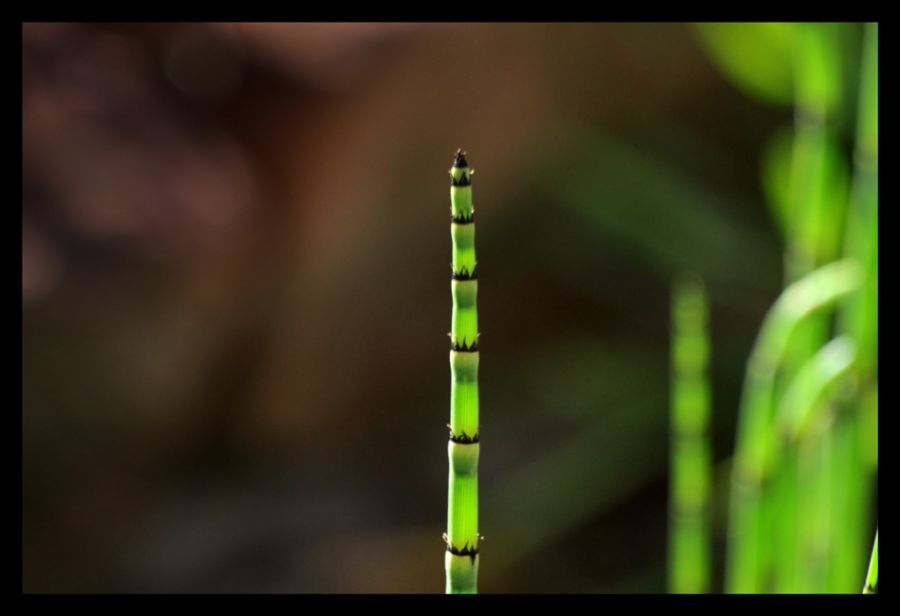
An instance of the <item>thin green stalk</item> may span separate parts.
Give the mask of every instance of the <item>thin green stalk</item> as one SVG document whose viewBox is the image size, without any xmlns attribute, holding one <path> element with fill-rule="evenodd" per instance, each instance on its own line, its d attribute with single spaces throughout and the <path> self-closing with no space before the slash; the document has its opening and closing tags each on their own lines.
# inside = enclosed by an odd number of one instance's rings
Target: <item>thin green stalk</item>
<svg viewBox="0 0 900 616">
<path fill-rule="evenodd" d="M 672 314 L 672 379 L 670 523 L 669 590 L 673 593 L 705 593 L 709 591 L 710 575 L 710 543 L 708 519 L 708 507 L 712 469 L 707 433 L 710 415 L 710 390 L 707 373 L 709 346 L 707 327 L 708 305 L 704 286 L 699 279 L 683 278 L 674 286 Z"/>
<path fill-rule="evenodd" d="M 831 341 L 803 366 L 786 389 L 777 407 L 775 425 L 780 437 L 782 451 L 777 454 L 782 477 L 790 477 L 792 489 L 783 492 L 780 513 L 790 519 L 782 521 L 778 545 L 787 552 L 778 561 L 776 592 L 813 593 L 824 591 L 833 559 L 829 558 L 832 545 L 829 529 L 834 521 L 835 513 L 832 504 L 836 495 L 829 474 L 834 445 L 832 436 L 836 395 L 839 385 L 843 385 L 855 366 L 856 349 L 852 339 L 842 336 Z"/>
<path fill-rule="evenodd" d="M 864 291 L 844 304 L 839 319 L 839 328 L 855 338 L 860 352 L 860 370 L 865 380 L 873 380 L 877 367 L 878 283 L 878 24 L 866 24 L 863 49 L 856 129 L 853 176 L 844 243 L 844 255 L 858 259 L 865 265 Z"/>
<path fill-rule="evenodd" d="M 477 291 L 474 212 L 471 187 L 471 172 L 463 152 L 460 148 L 456 153 L 450 173 L 451 178 L 452 298 L 452 314 L 450 340 L 451 394 L 450 415 L 448 513 L 448 530 L 445 536 L 447 547 L 445 562 L 447 593 L 476 594 L 479 561 L 478 504 L 479 415 L 477 378 L 479 365 L 477 307 Z"/>
<path fill-rule="evenodd" d="M 872 551 L 865 585 L 863 590 L 863 594 L 873 594 L 877 593 L 878 575 L 878 534 L 876 529 L 876 534 Z"/>
<path fill-rule="evenodd" d="M 858 589 L 858 577 L 868 553 L 874 496 L 874 478 L 877 468 L 877 378 L 878 310 L 878 23 L 869 23 L 865 26 L 861 57 L 852 181 L 844 243 L 844 254 L 859 259 L 864 265 L 863 289 L 843 303 L 838 318 L 838 331 L 853 338 L 859 350 L 856 371 L 859 385 L 857 395 L 847 399 L 840 421 L 834 426 L 835 449 L 830 482 L 837 494 L 832 509 L 836 522 L 832 528 L 832 568 L 828 590 L 832 592 L 851 593 Z"/>
<path fill-rule="evenodd" d="M 862 398 L 858 392 L 840 404 L 838 417 L 829 434 L 832 448 L 832 457 L 826 480 L 834 497 L 826 509 L 833 522 L 828 540 L 830 548 L 827 587 L 816 592 L 845 593 L 858 593 L 860 571 L 864 568 L 868 554 L 873 494 L 873 476 L 865 461 L 860 416 Z"/>
<path fill-rule="evenodd" d="M 836 140 L 833 134 L 833 118 L 841 101 L 840 53 L 835 25 L 822 23 L 796 23 L 797 41 L 794 57 L 795 89 L 795 133 L 790 180 L 790 205 L 787 224 L 786 278 L 789 284 L 824 263 L 837 257 L 844 212 L 844 202 L 829 193 L 828 144 Z"/>
<path fill-rule="evenodd" d="M 800 451 L 803 447 L 794 447 L 779 460 L 778 471 L 768 482 L 762 495 L 763 503 L 761 515 L 765 523 L 760 534 L 766 544 L 777 556 L 773 564 L 773 578 L 769 580 L 770 587 L 763 590 L 778 593 L 795 593 L 800 585 L 803 567 L 803 559 L 798 548 L 804 530 L 800 521 L 811 517 L 810 509 L 819 505 L 815 497 L 817 492 L 809 489 L 809 456 Z"/>
<path fill-rule="evenodd" d="M 797 525 L 796 545 L 792 546 L 799 561 L 790 593 L 820 593 L 825 591 L 830 563 L 829 555 L 831 550 L 829 528 L 833 514 L 831 506 L 833 499 L 828 470 L 832 446 L 832 430 L 825 426 L 818 438 L 803 439 L 798 443 L 796 456 L 797 468 L 797 490 L 792 496 L 796 499 Z"/>
<path fill-rule="evenodd" d="M 761 551 L 764 536 L 761 527 L 765 519 L 762 515 L 764 480 L 770 478 L 777 441 L 777 433 L 773 428 L 776 376 L 792 335 L 798 326 L 815 313 L 830 306 L 859 288 L 862 274 L 858 261 L 848 259 L 823 266 L 788 287 L 780 296 L 767 315 L 749 360 L 740 411 L 737 442 L 732 481 L 729 528 L 729 547 L 726 584 L 729 592 L 746 593 L 759 592 L 764 586 L 764 572 Z"/>
<path fill-rule="evenodd" d="M 841 100 L 840 50 L 837 26 L 823 23 L 794 24 L 797 35 L 794 55 L 795 95 L 795 128 L 790 183 L 785 278 L 789 284 L 838 256 L 840 236 L 846 209 L 846 200 L 834 181 L 835 161 L 830 160 L 836 140 L 834 118 L 839 111 Z M 817 446 L 817 454 L 810 454 L 811 446 L 805 446 L 794 453 L 803 456 L 802 464 L 785 463 L 772 470 L 777 476 L 771 480 L 782 488 L 765 495 L 761 503 L 766 510 L 763 515 L 770 527 L 764 531 L 771 537 L 762 545 L 761 565 L 767 582 L 762 591 L 797 592 L 791 585 L 798 575 L 809 577 L 821 569 L 799 563 L 801 570 L 796 570 L 797 556 L 804 549 L 800 543 L 809 531 L 809 525 L 797 526 L 798 507 L 801 516 L 815 509 L 818 500 L 796 502 L 795 490 L 813 493 L 820 482 L 816 479 L 827 469 L 831 448 Z M 774 395 L 777 399 L 783 391 L 781 383 L 790 383 L 797 373 L 828 340 L 832 314 L 821 311 L 798 325 L 786 349 Z M 818 527 L 828 534 L 828 518 L 817 517 Z M 811 480 L 814 485 L 800 485 Z"/>
</svg>

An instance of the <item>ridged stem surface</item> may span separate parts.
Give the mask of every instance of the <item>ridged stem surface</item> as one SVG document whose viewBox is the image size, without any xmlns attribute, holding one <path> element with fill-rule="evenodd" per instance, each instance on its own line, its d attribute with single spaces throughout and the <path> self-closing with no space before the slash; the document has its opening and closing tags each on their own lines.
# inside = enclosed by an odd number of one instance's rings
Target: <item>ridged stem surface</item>
<svg viewBox="0 0 900 616">
<path fill-rule="evenodd" d="M 479 561 L 478 506 L 479 413 L 478 396 L 478 335 L 474 208 L 472 201 L 471 174 L 464 152 L 460 150 L 456 155 L 450 173 L 451 178 L 452 306 L 450 341 L 451 382 L 448 502 L 448 529 L 445 537 L 447 548 L 445 557 L 446 593 L 472 594 L 477 592 L 477 577 Z"/>
</svg>

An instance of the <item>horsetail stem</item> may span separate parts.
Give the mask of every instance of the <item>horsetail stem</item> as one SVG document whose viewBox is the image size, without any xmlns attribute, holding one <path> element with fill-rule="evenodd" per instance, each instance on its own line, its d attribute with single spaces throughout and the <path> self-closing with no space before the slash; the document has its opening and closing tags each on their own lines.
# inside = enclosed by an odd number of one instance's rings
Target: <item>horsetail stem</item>
<svg viewBox="0 0 900 616">
<path fill-rule="evenodd" d="M 710 573 L 710 542 L 708 522 L 708 504 L 711 480 L 711 455 L 707 435 L 710 416 L 710 390 L 707 371 L 709 353 L 707 296 L 702 281 L 691 276 L 676 281 L 672 299 L 672 339 L 671 462 L 669 591 L 673 593 L 704 593 L 709 591 Z"/>
<path fill-rule="evenodd" d="M 785 270 L 786 286 L 818 267 L 837 258 L 839 250 L 839 231 L 844 223 L 843 202 L 831 186 L 836 181 L 829 167 L 829 147 L 837 138 L 835 116 L 839 113 L 841 74 L 835 56 L 839 53 L 837 31 L 830 23 L 796 24 L 796 44 L 793 55 L 796 94 L 793 150 L 790 170 L 789 201 Z M 761 591 L 796 592 L 795 580 L 815 580 L 813 587 L 819 587 L 822 568 L 810 565 L 826 559 L 804 553 L 800 538 L 812 528 L 800 512 L 818 512 L 818 501 L 812 497 L 798 498 L 801 493 L 812 495 L 821 493 L 822 476 L 830 463 L 833 449 L 817 441 L 790 448 L 778 468 L 773 468 L 772 487 L 760 502 L 765 535 L 769 537 L 760 548 L 759 566 L 765 583 Z M 775 399 L 784 394 L 783 385 L 791 382 L 829 338 L 832 316 L 830 310 L 823 310 L 798 326 L 785 352 L 774 391 Z M 819 514 L 815 519 L 827 535 L 830 521 Z M 805 561 L 797 559 L 803 553 Z"/>
<path fill-rule="evenodd" d="M 479 561 L 478 506 L 478 489 L 477 470 L 480 447 L 479 439 L 478 390 L 477 378 L 479 361 L 478 343 L 476 258 L 474 236 L 475 229 L 471 185 L 471 173 L 463 150 L 458 149 L 450 171 L 452 262 L 452 310 L 450 340 L 451 393 L 450 414 L 448 513 L 448 530 L 445 536 L 446 545 L 445 564 L 447 593 L 472 594 L 477 592 L 477 577 Z"/>
<path fill-rule="evenodd" d="M 776 376 L 794 332 L 807 319 L 859 289 L 863 274 L 861 265 L 855 259 L 846 259 L 823 266 L 790 285 L 779 297 L 767 315 L 748 362 L 740 410 L 737 443 L 732 476 L 726 580 L 726 591 L 734 593 L 758 593 L 763 586 L 763 565 L 761 551 L 763 544 L 765 516 L 763 484 L 770 476 L 779 443 L 774 425 Z"/>
<path fill-rule="evenodd" d="M 866 267 L 863 292 L 844 305 L 839 321 L 839 329 L 855 338 L 859 348 L 859 371 L 865 381 L 876 381 L 877 357 L 878 293 L 878 23 L 870 23 L 865 26 L 858 104 L 853 177 L 844 244 L 844 255 L 858 257 Z"/>
<path fill-rule="evenodd" d="M 877 593 L 878 573 L 878 534 L 876 529 L 876 533 L 871 555 L 870 562 L 865 585 L 863 590 L 863 594 L 873 594 Z"/>
<path fill-rule="evenodd" d="M 867 23 L 864 28 L 858 91 L 853 172 L 845 232 L 844 253 L 859 259 L 864 267 L 864 276 L 860 293 L 843 302 L 837 323 L 837 331 L 853 338 L 858 350 L 854 377 L 857 381 L 857 394 L 847 401 L 845 409 L 834 426 L 835 456 L 830 471 L 830 481 L 837 496 L 832 507 L 836 522 L 831 526 L 832 542 L 830 591 L 846 593 L 857 591 L 859 571 L 864 568 L 871 540 L 866 531 L 876 501 L 874 487 L 877 472 L 878 450 L 877 426 L 878 356 L 878 29 L 878 23 Z"/>
<path fill-rule="evenodd" d="M 837 524 L 837 507 L 832 502 L 843 500 L 836 493 L 837 485 L 829 471 L 841 448 L 835 430 L 838 386 L 846 385 L 855 367 L 856 347 L 851 337 L 839 336 L 821 348 L 796 374 L 786 388 L 776 409 L 774 423 L 780 438 L 782 475 L 793 489 L 782 496 L 780 515 L 790 519 L 782 521 L 779 550 L 784 552 L 779 560 L 777 592 L 812 593 L 826 588 L 835 563 L 832 555 L 835 547 L 830 529 Z"/>
</svg>

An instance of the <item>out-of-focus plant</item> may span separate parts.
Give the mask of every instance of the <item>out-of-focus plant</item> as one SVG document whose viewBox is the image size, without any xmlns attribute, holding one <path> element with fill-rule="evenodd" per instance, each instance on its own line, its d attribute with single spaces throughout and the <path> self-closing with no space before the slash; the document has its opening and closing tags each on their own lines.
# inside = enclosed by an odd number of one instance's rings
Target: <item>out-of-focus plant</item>
<svg viewBox="0 0 900 616">
<path fill-rule="evenodd" d="M 675 593 L 702 593 L 710 591 L 710 541 L 709 508 L 712 467 L 708 428 L 710 421 L 711 395 L 707 368 L 709 359 L 708 304 L 705 286 L 698 278 L 684 277 L 675 282 L 672 300 L 672 371 L 671 418 L 672 434 L 670 464 L 670 506 L 669 591 Z"/>
<path fill-rule="evenodd" d="M 794 125 L 773 135 L 763 155 L 762 178 L 774 218 L 784 237 L 785 290 L 767 317 L 748 365 L 733 468 L 726 583 L 729 592 L 857 592 L 872 527 L 873 478 L 877 461 L 877 24 L 865 24 L 858 84 L 851 83 L 843 58 L 856 51 L 857 24 L 705 24 L 696 29 L 713 62 L 746 92 L 770 104 L 793 104 Z M 856 118 L 852 174 L 848 156 L 841 147 L 854 114 Z"/>
</svg>

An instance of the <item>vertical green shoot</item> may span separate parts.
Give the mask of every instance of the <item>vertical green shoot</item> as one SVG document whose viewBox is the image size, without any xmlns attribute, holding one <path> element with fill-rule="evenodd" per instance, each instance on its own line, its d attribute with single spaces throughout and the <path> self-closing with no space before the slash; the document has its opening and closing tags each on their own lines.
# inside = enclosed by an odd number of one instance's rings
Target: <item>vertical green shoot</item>
<svg viewBox="0 0 900 616">
<path fill-rule="evenodd" d="M 477 374 L 479 362 L 477 308 L 477 281 L 476 274 L 474 209 L 471 188 L 471 172 L 464 153 L 461 149 L 456 153 L 450 173 L 451 178 L 452 308 L 450 343 L 451 393 L 449 455 L 448 529 L 445 535 L 446 547 L 445 564 L 447 593 L 473 594 L 477 592 L 477 578 L 479 562 L 478 503 L 479 415 Z"/>
<path fill-rule="evenodd" d="M 837 395 L 852 375 L 856 357 L 856 348 L 851 338 L 842 336 L 831 341 L 816 353 L 797 373 L 785 390 L 776 410 L 775 424 L 780 440 L 779 458 L 783 469 L 790 469 L 789 473 L 783 471 L 782 475 L 791 477 L 793 490 L 783 496 L 781 515 L 790 515 L 792 523 L 781 526 L 790 529 L 790 535 L 781 537 L 779 548 L 787 552 L 780 557 L 776 591 L 814 593 L 823 591 L 834 564 L 832 556 L 833 544 L 829 530 L 835 523 L 835 508 L 832 504 L 837 498 L 828 470 L 836 447 L 833 436 Z"/>
<path fill-rule="evenodd" d="M 840 53 L 833 24 L 820 23 L 796 24 L 797 38 L 794 62 L 796 90 L 794 148 L 790 181 L 790 207 L 787 226 L 786 277 L 788 283 L 792 282 L 820 265 L 837 257 L 839 250 L 839 230 L 842 226 L 844 203 L 828 193 L 827 144 L 834 140 L 832 118 L 840 104 Z"/>
<path fill-rule="evenodd" d="M 865 265 L 864 291 L 844 305 L 838 324 L 842 330 L 856 339 L 860 353 L 860 370 L 865 380 L 872 380 L 877 366 L 878 276 L 878 24 L 866 24 L 860 79 L 854 158 L 854 168 L 844 248 L 845 255 L 860 259 Z"/>
<path fill-rule="evenodd" d="M 676 283 L 673 295 L 672 318 L 672 371 L 670 493 L 670 515 L 669 590 L 673 593 L 704 593 L 709 591 L 710 577 L 710 548 L 708 504 L 711 480 L 711 455 L 708 442 L 708 427 L 710 416 L 710 390 L 707 373 L 709 346 L 707 327 L 708 306 L 705 288 L 699 279 L 684 278 Z"/>
<path fill-rule="evenodd" d="M 777 432 L 774 427 L 776 377 L 793 334 L 805 320 L 859 289 L 862 273 L 860 265 L 856 260 L 848 259 L 823 266 L 789 286 L 780 296 L 767 315 L 748 362 L 740 409 L 737 442 L 732 478 L 726 586 L 729 592 L 750 593 L 763 591 L 765 565 L 762 552 L 764 546 L 763 485 L 770 478 L 778 443 Z"/>
<path fill-rule="evenodd" d="M 785 273 L 787 282 L 793 282 L 823 264 L 837 258 L 846 205 L 839 178 L 843 178 L 832 157 L 837 138 L 835 118 L 841 104 L 840 42 L 836 25 L 821 23 L 795 24 L 796 44 L 794 52 L 795 98 L 795 133 L 790 182 Z M 810 526 L 799 526 L 798 511 L 814 509 L 816 501 L 796 499 L 795 492 L 818 494 L 830 461 L 831 448 L 807 444 L 794 453 L 804 458 L 800 467 L 791 458 L 773 472 L 772 484 L 780 487 L 763 496 L 765 532 L 770 537 L 763 547 L 762 562 L 766 584 L 762 589 L 784 592 L 797 592 L 791 585 L 799 573 L 811 578 L 816 568 L 798 563 L 796 556 L 802 549 L 798 542 Z M 787 383 L 828 339 L 832 316 L 826 311 L 821 311 L 798 326 L 785 352 L 779 382 Z M 827 534 L 829 520 L 817 516 L 822 530 Z M 776 384 L 776 397 L 781 393 L 780 385 Z"/>
<path fill-rule="evenodd" d="M 828 591 L 846 593 L 858 590 L 859 572 L 865 565 L 870 539 L 868 532 L 874 500 L 874 475 L 877 470 L 877 386 L 878 293 L 878 23 L 867 23 L 865 27 L 861 58 L 853 171 L 844 244 L 845 255 L 859 259 L 864 267 L 862 290 L 844 302 L 838 317 L 838 331 L 853 338 L 858 348 L 857 375 L 858 393 L 845 401 L 845 409 L 834 428 L 835 449 L 829 482 L 837 493 L 832 508 L 836 521 L 832 528 L 832 568 Z"/>
<path fill-rule="evenodd" d="M 876 530 L 876 534 L 872 551 L 865 585 L 863 590 L 863 594 L 873 594 L 877 593 L 878 575 L 878 534 Z"/>
</svg>

